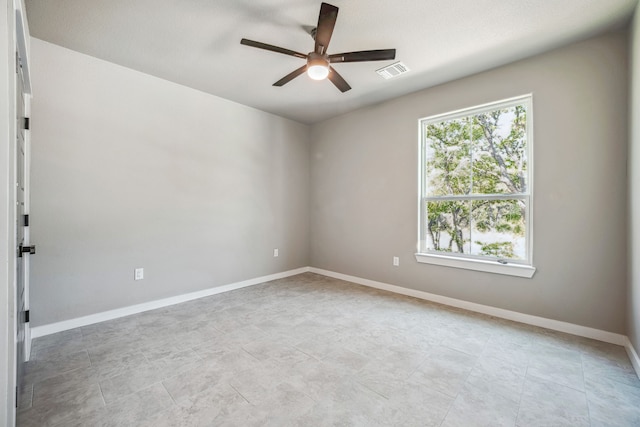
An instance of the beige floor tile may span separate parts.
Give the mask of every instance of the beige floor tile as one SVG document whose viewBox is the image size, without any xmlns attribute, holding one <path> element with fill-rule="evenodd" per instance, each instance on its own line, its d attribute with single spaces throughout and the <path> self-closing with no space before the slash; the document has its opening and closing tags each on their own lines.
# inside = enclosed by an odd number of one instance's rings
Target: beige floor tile
<svg viewBox="0 0 640 427">
<path fill-rule="evenodd" d="M 517 420 L 517 427 L 532 426 L 568 426 L 577 427 L 590 425 L 589 412 L 585 393 L 553 382 L 546 382 L 541 380 L 528 378 L 525 382 Z"/>
<path fill-rule="evenodd" d="M 31 402 L 18 409 L 18 426 L 154 426 L 435 426 L 640 426 L 640 383 L 622 347 L 477 314 L 308 273 L 36 339 L 33 343 L 32 362 L 28 363 L 23 402 Z"/>
<path fill-rule="evenodd" d="M 511 399 L 502 394 L 494 393 L 494 387 L 486 387 L 484 385 L 467 384 L 458 395 L 451 407 L 441 426 L 442 427 L 456 427 L 460 426 L 471 427 L 501 427 L 514 426 L 518 414 L 519 400 Z"/>
</svg>

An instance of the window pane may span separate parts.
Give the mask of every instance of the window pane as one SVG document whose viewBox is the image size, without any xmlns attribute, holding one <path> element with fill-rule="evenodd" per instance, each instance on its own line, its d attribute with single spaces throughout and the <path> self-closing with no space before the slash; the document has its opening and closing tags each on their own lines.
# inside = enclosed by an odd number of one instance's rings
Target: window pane
<svg viewBox="0 0 640 427">
<path fill-rule="evenodd" d="M 530 218 L 525 217 L 531 208 L 529 204 L 531 172 L 529 166 L 532 141 L 528 139 L 531 123 L 531 96 L 520 97 L 421 119 L 421 154 L 420 179 L 421 217 L 419 249 L 423 251 L 449 254 L 453 257 L 472 259 L 530 261 Z"/>
<path fill-rule="evenodd" d="M 472 193 L 477 194 L 502 194 L 525 193 L 527 189 L 526 177 L 527 172 L 526 110 L 524 104 L 492 111 L 473 116 L 473 148 L 472 153 L 473 180 Z"/>
<path fill-rule="evenodd" d="M 525 219 L 526 205 L 524 200 L 477 200 L 472 202 L 470 247 L 472 255 L 488 256 L 507 259 L 526 260 L 526 240 Z"/>
<path fill-rule="evenodd" d="M 427 228 L 426 233 L 427 249 L 436 251 L 462 253 L 470 253 L 470 218 L 469 216 L 471 204 L 469 201 L 430 201 L 426 202 L 427 208 Z"/>
<path fill-rule="evenodd" d="M 461 195 L 470 193 L 471 173 L 470 138 L 469 139 L 470 122 L 469 117 L 426 125 L 426 132 L 425 146 L 426 154 L 426 182 L 429 196 L 456 195 Z"/>
</svg>

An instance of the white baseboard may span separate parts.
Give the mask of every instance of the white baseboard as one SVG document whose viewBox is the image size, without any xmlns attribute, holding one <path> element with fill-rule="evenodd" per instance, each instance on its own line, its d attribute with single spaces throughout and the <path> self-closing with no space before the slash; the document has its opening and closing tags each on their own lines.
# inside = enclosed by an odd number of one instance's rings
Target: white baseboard
<svg viewBox="0 0 640 427">
<path fill-rule="evenodd" d="M 303 273 L 310 271 L 309 267 L 303 267 L 298 269 L 273 274 L 230 284 L 168 298 L 130 306 L 98 313 L 73 319 L 35 327 L 31 329 L 31 338 L 36 338 L 72 329 L 147 311 L 165 307 L 209 296 L 242 288 Z"/>
<path fill-rule="evenodd" d="M 625 347 L 636 371 L 640 377 L 640 359 L 627 337 L 623 335 L 551 319 L 521 313 L 407 288 L 312 267 L 304 267 L 297 269 L 260 277 L 191 293 L 107 311 L 82 317 L 31 328 L 31 337 L 35 338 L 59 332 L 168 306 L 246 287 L 307 272 L 311 272 L 366 286 L 442 304 L 505 319 L 567 333 L 618 345 Z"/>
<path fill-rule="evenodd" d="M 632 344 L 630 340 L 626 337 L 625 338 L 625 348 L 633 366 L 638 377 L 640 378 L 640 358 L 638 354 Z"/>
<path fill-rule="evenodd" d="M 521 313 L 447 297 L 407 288 L 325 270 L 311 267 L 309 271 L 315 273 L 375 288 L 434 302 L 496 317 L 567 333 L 618 345 L 625 346 L 628 339 L 623 335 L 551 319 Z M 637 366 L 635 372 L 640 372 Z"/>
</svg>

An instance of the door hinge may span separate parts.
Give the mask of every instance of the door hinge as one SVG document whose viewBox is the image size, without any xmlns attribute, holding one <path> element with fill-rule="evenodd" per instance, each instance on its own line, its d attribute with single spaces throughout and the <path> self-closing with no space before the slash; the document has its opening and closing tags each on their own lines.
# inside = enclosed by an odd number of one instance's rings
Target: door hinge
<svg viewBox="0 0 640 427">
<path fill-rule="evenodd" d="M 24 117 L 24 129 L 26 130 L 30 130 L 30 118 L 28 117 Z"/>
<path fill-rule="evenodd" d="M 29 226 L 29 214 L 24 214 L 23 216 L 23 220 L 24 224 L 22 224 L 26 227 Z"/>
<path fill-rule="evenodd" d="M 24 313 L 24 323 L 29 323 L 30 321 L 30 310 L 25 310 Z"/>
<path fill-rule="evenodd" d="M 36 253 L 36 249 L 35 245 L 29 246 L 23 246 L 21 244 L 18 250 L 18 257 L 22 257 L 24 253 L 34 254 Z"/>
</svg>

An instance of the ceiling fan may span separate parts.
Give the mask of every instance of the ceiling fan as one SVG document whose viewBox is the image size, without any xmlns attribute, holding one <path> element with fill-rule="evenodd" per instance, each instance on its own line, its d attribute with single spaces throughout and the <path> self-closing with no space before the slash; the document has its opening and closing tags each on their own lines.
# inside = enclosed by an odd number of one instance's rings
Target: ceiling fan
<svg viewBox="0 0 640 427">
<path fill-rule="evenodd" d="M 350 85 L 343 78 L 330 64 L 334 63 L 391 60 L 395 59 L 395 49 L 370 50 L 333 54 L 326 54 L 336 21 L 339 8 L 322 2 L 320 10 L 317 27 L 310 32 L 315 41 L 314 51 L 306 54 L 275 46 L 243 38 L 241 44 L 305 59 L 307 63 L 303 66 L 295 70 L 273 84 L 273 86 L 282 86 L 302 74 L 306 71 L 310 78 L 317 80 L 329 79 L 342 93 L 351 89 Z"/>
</svg>

